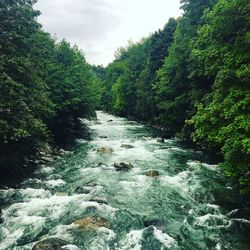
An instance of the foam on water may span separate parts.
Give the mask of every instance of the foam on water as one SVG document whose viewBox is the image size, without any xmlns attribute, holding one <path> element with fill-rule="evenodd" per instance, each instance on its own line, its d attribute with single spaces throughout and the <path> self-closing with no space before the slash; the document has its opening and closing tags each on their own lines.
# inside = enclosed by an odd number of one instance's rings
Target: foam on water
<svg viewBox="0 0 250 250">
<path fill-rule="evenodd" d="M 30 178 L 26 180 L 22 182 L 23 183 L 21 184 L 26 186 L 32 184 L 38 184 L 42 183 L 42 180 L 37 178 Z"/>
<path fill-rule="evenodd" d="M 107 228 L 101 227 L 96 230 L 98 233 L 98 235 L 91 239 L 91 243 L 90 241 L 89 244 L 87 248 L 89 250 L 105 249 L 106 250 L 110 249 L 109 245 L 108 247 L 109 242 L 115 239 L 116 235 L 113 231 Z"/>
<path fill-rule="evenodd" d="M 222 248 L 220 243 L 217 243 L 215 249 L 217 250 L 221 250 Z"/>
<path fill-rule="evenodd" d="M 1 189 L 0 192 L 0 197 L 3 199 L 5 199 L 10 196 L 14 194 L 15 194 L 16 190 L 12 188 L 8 188 L 6 189 Z"/>
<path fill-rule="evenodd" d="M 102 214 L 100 215 L 105 216 L 114 217 L 115 213 L 118 209 L 111 206 L 110 205 L 102 204 L 99 203 L 94 201 L 85 201 L 80 204 L 80 209 L 81 207 L 82 211 L 86 210 L 90 207 L 95 207 L 99 214 Z"/>
<path fill-rule="evenodd" d="M 219 171 L 218 165 L 204 163 L 197 161 L 191 161 L 190 159 L 187 163 L 188 166 L 196 168 L 199 167 L 203 167 L 207 169 L 207 170 L 214 171 Z"/>
<path fill-rule="evenodd" d="M 185 152 L 183 153 L 187 152 L 187 150 L 179 147 L 171 147 L 168 149 L 166 149 L 172 151 Z"/>
<path fill-rule="evenodd" d="M 239 225 L 247 229 L 250 221 L 244 218 L 232 218 L 238 211 L 233 206 L 228 209 L 218 202 L 219 206 L 211 191 L 218 186 L 223 189 L 222 178 L 217 181 L 221 173 L 216 165 L 210 165 L 204 162 L 206 158 L 200 153 L 182 146 L 181 142 L 175 139 L 165 140 L 164 144 L 156 141 L 157 135 L 146 126 L 97 111 L 101 124 L 94 121 L 81 121 L 89 125 L 93 140 L 78 140 L 75 151 L 63 159 L 53 162 L 51 167 L 43 165 L 36 172 L 33 178 L 27 179 L 14 189 L 6 189 L 0 190 L 0 198 L 5 201 L 2 211 L 3 222 L 0 226 L 1 241 L 0 250 L 30 250 L 37 240 L 55 237 L 65 240 L 70 244 L 62 248 L 66 250 L 88 249 L 87 250 L 108 249 L 125 250 L 154 249 L 155 245 L 159 249 L 190 249 L 194 246 L 190 242 L 205 250 L 212 249 L 220 250 L 227 246 L 227 238 L 221 239 L 221 230 L 233 230 L 227 233 L 231 241 L 236 243 L 239 238 L 237 230 L 232 231 Z M 111 228 L 102 227 L 92 231 L 80 231 L 73 222 L 89 216 L 94 216 L 106 219 Z M 135 167 L 128 171 L 115 171 L 114 162 L 130 161 Z M 110 154 L 99 154 L 96 149 L 103 146 L 111 147 L 115 150 Z M 153 169 L 159 172 L 159 176 L 154 178 L 146 176 L 146 172 Z M 129 149 L 122 148 L 121 144 L 128 144 L 134 147 Z M 178 234 L 178 243 L 173 236 Z M 101 161 L 106 165 L 98 166 Z M 206 185 L 207 179 L 212 181 Z M 98 138 L 104 135 L 108 138 Z M 207 246 L 206 242 L 212 245 Z"/>
<path fill-rule="evenodd" d="M 103 234 L 104 236 L 105 234 L 105 239 L 108 241 L 110 241 L 114 239 L 115 239 L 116 235 L 116 234 L 113 230 L 103 227 L 99 228 L 97 228 L 97 231 Z"/>
<path fill-rule="evenodd" d="M 51 167 L 48 167 L 44 166 L 42 167 L 35 172 L 35 174 L 40 174 L 38 173 L 45 174 L 50 174 L 55 170 Z"/>
<path fill-rule="evenodd" d="M 213 209 L 217 211 L 219 211 L 219 206 L 215 204 L 206 204 L 206 206 Z"/>
<path fill-rule="evenodd" d="M 80 171 L 81 173 L 86 174 L 97 174 L 101 172 L 102 171 L 101 168 L 81 168 Z"/>
<path fill-rule="evenodd" d="M 35 198 L 47 198 L 51 196 L 51 192 L 49 190 L 41 189 L 27 188 L 25 189 L 21 189 L 20 188 L 19 193 L 23 196 L 24 200 L 27 200 Z"/>
<path fill-rule="evenodd" d="M 71 245 L 67 244 L 69 245 L 62 246 L 62 249 L 69 250 L 80 250 L 80 248 L 79 248 L 75 245 Z"/>
<path fill-rule="evenodd" d="M 133 230 L 128 233 L 125 237 L 125 239 L 121 240 L 116 248 L 116 250 L 141 250 L 142 245 L 141 244 L 142 237 L 143 233 L 143 229 L 141 230 Z"/>
<path fill-rule="evenodd" d="M 5 229 L 3 233 L 5 237 L 4 238 L 3 242 L 1 243 L 0 248 L 3 246 L 5 246 L 7 250 L 11 245 L 15 243 L 25 234 L 27 238 L 27 234 L 32 235 L 32 236 L 37 235 L 41 232 L 42 232 L 43 226 L 45 222 L 45 218 L 40 216 L 29 216 L 24 213 L 19 212 L 20 216 L 16 217 L 10 217 L 6 218 L 5 214 L 4 216 L 5 220 L 3 225 Z M 4 247 L 2 248 L 5 249 Z"/>
<path fill-rule="evenodd" d="M 45 182 L 48 186 L 52 187 L 56 187 L 66 184 L 66 182 L 65 181 L 61 179 L 56 179 L 58 180 L 49 180 Z"/>
<path fill-rule="evenodd" d="M 75 228 L 77 228 L 77 226 L 76 225 L 72 223 L 73 224 L 67 225 L 59 225 L 54 228 L 50 231 L 50 234 L 54 236 L 53 237 L 65 240 L 65 241 L 70 242 L 74 240 L 74 238 L 72 234 L 71 235 L 71 230 Z"/>
<path fill-rule="evenodd" d="M 236 221 L 248 224 L 250 224 L 250 220 L 245 219 L 241 218 L 234 218 L 229 221 Z"/>
<path fill-rule="evenodd" d="M 222 214 L 212 214 L 208 213 L 208 214 L 202 216 L 198 216 L 196 219 L 196 225 L 198 225 L 204 227 L 210 228 L 223 227 L 228 227 L 230 224 L 230 222 L 226 216 Z"/>
<path fill-rule="evenodd" d="M 11 231 L 5 228 L 3 228 L 3 230 L 2 234 L 3 238 L 2 242 L 0 242 L 0 250 L 5 250 L 10 249 L 10 248 L 17 240 L 17 239 L 21 238 L 23 234 L 23 230 L 21 229 L 19 229 Z"/>
<path fill-rule="evenodd" d="M 186 193 L 191 190 L 190 189 L 188 182 L 188 180 L 191 176 L 192 178 L 192 173 L 189 171 L 184 171 L 174 176 L 167 176 L 169 175 L 161 176 L 160 178 L 162 185 L 167 185 L 167 186 L 181 189 L 181 190 Z"/>
<path fill-rule="evenodd" d="M 132 196 L 133 196 L 139 193 L 142 194 L 149 188 L 152 181 L 152 179 L 150 179 L 146 176 L 142 175 L 137 175 L 133 177 L 132 180 L 128 181 L 120 181 L 119 184 L 121 184 L 122 188 L 126 191 L 126 193 Z"/>
<path fill-rule="evenodd" d="M 160 230 L 155 227 L 154 228 L 154 235 L 163 245 L 165 247 L 168 249 L 174 245 L 176 244 L 176 240 L 170 236 L 168 234 L 164 233 Z"/>
<path fill-rule="evenodd" d="M 33 198 L 32 200 L 25 202 L 20 203 L 16 203 L 12 205 L 5 210 L 3 212 L 3 216 L 4 220 L 8 220 L 6 219 L 11 218 L 17 219 L 17 217 L 30 216 L 36 216 L 45 215 L 53 219 L 59 219 L 62 215 L 66 213 L 68 211 L 65 211 L 65 206 L 69 206 L 72 202 L 80 204 L 86 195 L 82 194 L 83 195 L 64 196 L 60 196 L 54 195 L 48 198 Z"/>
</svg>

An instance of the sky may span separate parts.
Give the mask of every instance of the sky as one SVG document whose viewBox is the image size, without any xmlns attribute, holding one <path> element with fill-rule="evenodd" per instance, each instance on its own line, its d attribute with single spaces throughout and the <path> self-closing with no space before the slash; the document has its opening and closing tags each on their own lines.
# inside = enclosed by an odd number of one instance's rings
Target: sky
<svg viewBox="0 0 250 250">
<path fill-rule="evenodd" d="M 155 31 L 162 28 L 167 22 L 170 17 L 177 17 L 181 15 L 180 4 L 180 0 L 39 0 L 34 8 L 41 11 L 38 21 L 42 24 L 45 31 L 50 33 L 59 40 L 64 38 L 73 45 L 75 44 L 82 49 L 85 55 L 86 59 L 90 64 L 101 65 L 105 66 L 113 60 L 116 49 L 120 47 L 126 47 L 129 40 L 135 42 Z"/>
</svg>

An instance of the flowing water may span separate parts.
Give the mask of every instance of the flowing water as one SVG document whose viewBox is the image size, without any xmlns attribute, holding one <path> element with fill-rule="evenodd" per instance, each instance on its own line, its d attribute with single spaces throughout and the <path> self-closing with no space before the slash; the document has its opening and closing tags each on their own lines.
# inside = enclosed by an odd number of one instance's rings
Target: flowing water
<svg viewBox="0 0 250 250">
<path fill-rule="evenodd" d="M 238 205 L 237 196 L 232 188 L 225 183 L 221 173 L 217 166 L 211 163 L 204 153 L 187 148 L 175 139 L 167 140 L 163 143 L 156 142 L 157 132 L 146 126 L 101 112 L 97 112 L 97 116 L 100 122 L 88 122 L 91 140 L 78 140 L 75 150 L 58 159 L 52 165 L 41 165 L 32 178 L 26 180 L 12 188 L 5 188 L 0 191 L 0 195 L 4 202 L 0 227 L 0 249 L 15 249 L 20 250 L 31 249 L 35 242 L 47 238 L 54 237 L 66 240 L 69 244 L 62 249 L 86 249 L 101 250 L 112 249 L 116 250 L 139 249 L 151 250 L 166 249 L 181 249 L 186 250 L 205 249 L 250 249 L 250 242 L 248 233 L 250 228 L 250 221 L 244 218 L 247 209 Z M 104 218 L 108 221 L 107 225 L 93 230 L 81 228 L 77 228 L 73 222 L 87 216 Z M 115 171 L 114 162 L 130 161 L 135 167 L 127 171 Z M 114 152 L 105 154 L 97 152 L 97 148 L 103 146 L 112 147 Z M 150 169 L 159 171 L 159 176 L 155 177 L 145 176 Z M 134 146 L 128 149 L 121 147 L 122 143 Z M 101 138 L 104 134 L 108 138 Z"/>
</svg>

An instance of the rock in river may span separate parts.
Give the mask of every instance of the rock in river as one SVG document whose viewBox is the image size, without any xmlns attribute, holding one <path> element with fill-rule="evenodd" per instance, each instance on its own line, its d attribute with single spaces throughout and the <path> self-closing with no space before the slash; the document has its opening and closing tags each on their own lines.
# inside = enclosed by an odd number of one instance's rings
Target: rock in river
<svg viewBox="0 0 250 250">
<path fill-rule="evenodd" d="M 122 144 L 121 147 L 126 149 L 130 149 L 135 147 L 134 146 L 127 144 Z"/>
<path fill-rule="evenodd" d="M 103 162 L 99 162 L 97 165 L 97 167 L 105 167 L 108 166 L 104 163 Z"/>
<path fill-rule="evenodd" d="M 33 247 L 32 250 L 63 250 L 63 246 L 67 245 L 67 242 L 63 240 L 56 238 L 49 238 L 36 243 Z"/>
<path fill-rule="evenodd" d="M 97 152 L 100 153 L 112 153 L 113 151 L 114 150 L 110 147 L 109 147 L 103 146 L 105 147 L 101 147 L 97 148 Z"/>
<path fill-rule="evenodd" d="M 108 223 L 106 219 L 98 217 L 86 217 L 81 219 L 80 219 L 74 222 L 74 224 L 78 225 L 78 228 L 83 229 L 94 229 L 102 227 L 108 227 Z"/>
<path fill-rule="evenodd" d="M 89 200 L 95 202 L 96 202 L 100 204 L 107 204 L 107 199 L 104 197 L 95 197 Z"/>
<path fill-rule="evenodd" d="M 77 188 L 76 186 L 75 190 L 74 188 L 72 192 L 74 195 L 75 193 L 80 194 L 87 194 L 91 192 L 91 188 L 89 187 L 78 186 Z"/>
<path fill-rule="evenodd" d="M 151 170 L 147 172 L 146 175 L 146 176 L 153 177 L 159 176 L 159 172 L 155 170 Z"/>
<path fill-rule="evenodd" d="M 100 135 L 99 138 L 104 139 L 108 138 L 108 136 L 104 135 Z"/>
<path fill-rule="evenodd" d="M 42 156 L 41 159 L 42 160 L 46 162 L 53 162 L 54 160 L 55 159 L 51 156 Z"/>
<path fill-rule="evenodd" d="M 158 139 L 157 137 L 157 142 L 163 143 L 164 142 L 164 138 L 160 137 Z"/>
<path fill-rule="evenodd" d="M 134 167 L 130 162 L 122 161 L 124 162 L 114 163 L 114 165 L 117 171 L 126 170 L 128 170 Z"/>
</svg>

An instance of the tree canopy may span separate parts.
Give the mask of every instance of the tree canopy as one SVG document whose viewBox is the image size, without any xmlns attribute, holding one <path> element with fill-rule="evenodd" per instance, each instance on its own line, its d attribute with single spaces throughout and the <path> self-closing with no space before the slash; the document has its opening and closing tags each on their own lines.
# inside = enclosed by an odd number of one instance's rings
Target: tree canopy
<svg viewBox="0 0 250 250">
<path fill-rule="evenodd" d="M 240 183 L 242 192 L 250 191 L 250 120 L 249 116 L 250 98 L 250 17 L 250 5 L 248 0 L 181 0 L 183 15 L 176 19 L 170 18 L 164 27 L 136 43 L 130 42 L 127 47 L 117 49 L 114 61 L 106 67 L 89 65 L 85 59 L 84 53 L 76 46 L 72 46 L 65 40 L 57 41 L 44 31 L 36 19 L 40 12 L 33 9 L 34 0 L 0 0 L 0 167 L 3 177 L 22 170 L 29 158 L 35 155 L 49 143 L 65 143 L 65 138 L 75 134 L 79 126 L 79 118 L 94 118 L 96 107 L 112 113 L 136 119 L 160 127 L 164 136 L 169 137 L 177 136 L 183 140 L 196 143 L 202 148 L 217 154 L 223 158 L 221 165 L 226 175 Z M 9 162 L 10 157 L 15 160 Z"/>
<path fill-rule="evenodd" d="M 49 142 L 65 137 L 78 123 L 78 117 L 95 117 L 94 109 L 97 102 L 96 86 L 97 78 L 94 74 L 91 66 L 86 63 L 83 53 L 76 46 L 71 47 L 69 43 L 64 40 L 58 43 L 48 34 L 44 32 L 37 20 L 39 12 L 33 9 L 33 5 L 35 1 L 25 0 L 18 0 L 14 1 L 2 0 L 0 4 L 0 113 L 0 162 L 1 176 L 4 177 L 21 170 L 27 158 L 35 154 Z M 10 158 L 14 160 L 9 161 Z"/>
<path fill-rule="evenodd" d="M 162 128 L 166 137 L 176 136 L 184 140 L 195 142 L 203 148 L 222 156 L 224 160 L 221 164 L 226 175 L 238 180 L 244 192 L 250 189 L 250 122 L 249 118 L 250 96 L 249 42 L 250 14 L 250 5 L 247 0 L 208 0 L 204 1 L 192 0 L 181 0 L 184 15 L 177 19 L 170 19 L 163 29 L 158 31 L 137 43 L 128 46 L 119 50 L 118 57 L 106 68 L 102 78 L 103 82 L 101 101 L 102 108 L 110 112 L 148 122 Z"/>
</svg>

